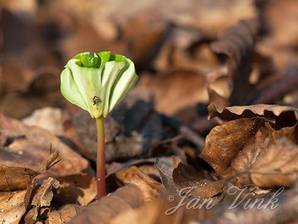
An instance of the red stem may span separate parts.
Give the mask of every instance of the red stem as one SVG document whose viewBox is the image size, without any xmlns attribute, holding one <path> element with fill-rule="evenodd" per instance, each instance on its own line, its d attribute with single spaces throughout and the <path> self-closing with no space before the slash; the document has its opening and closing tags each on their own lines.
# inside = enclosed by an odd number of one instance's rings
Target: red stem
<svg viewBox="0 0 298 224">
<path fill-rule="evenodd" d="M 104 119 L 101 117 L 96 119 L 97 135 L 97 195 L 97 199 L 101 199 L 100 198 L 106 195 L 106 191 L 105 172 L 105 140 L 104 123 Z"/>
</svg>

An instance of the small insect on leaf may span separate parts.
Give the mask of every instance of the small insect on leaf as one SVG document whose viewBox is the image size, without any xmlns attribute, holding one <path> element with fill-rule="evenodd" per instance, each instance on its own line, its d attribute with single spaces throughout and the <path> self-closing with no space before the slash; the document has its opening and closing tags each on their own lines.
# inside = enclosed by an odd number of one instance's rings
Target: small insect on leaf
<svg viewBox="0 0 298 224">
<path fill-rule="evenodd" d="M 95 96 L 93 98 L 93 105 L 97 105 L 97 104 L 102 102 L 102 101 L 99 97 Z"/>
</svg>

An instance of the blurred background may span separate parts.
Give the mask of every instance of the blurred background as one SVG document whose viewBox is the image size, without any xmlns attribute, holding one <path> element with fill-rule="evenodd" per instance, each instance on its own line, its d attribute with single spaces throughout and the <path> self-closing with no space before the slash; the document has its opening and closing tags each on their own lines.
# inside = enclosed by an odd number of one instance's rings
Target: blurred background
<svg viewBox="0 0 298 224">
<path fill-rule="evenodd" d="M 0 112 L 15 118 L 23 118 L 30 115 L 36 109 L 49 106 L 64 108 L 71 112 L 76 110 L 61 97 L 59 89 L 59 75 L 67 60 L 79 52 L 108 50 L 128 56 L 135 62 L 140 79 L 138 84 L 127 99 L 128 104 L 137 99 L 141 99 L 152 102 L 156 111 L 168 115 L 174 115 L 186 124 L 191 125 L 194 130 L 201 131 L 210 127 L 210 123 L 204 123 L 207 117 L 207 106 L 210 101 L 210 93 L 220 98 L 225 105 L 240 105 L 260 103 L 277 103 L 298 106 L 297 52 L 298 48 L 298 0 L 292 0 L 173 0 L 169 1 L 147 0 L 88 0 L 84 1 L 74 0 L 1 0 L 0 39 L 1 48 L 0 57 L 1 62 L 0 79 Z M 229 33 L 239 32 L 242 39 L 254 37 L 248 40 L 249 46 L 242 46 L 237 37 L 225 41 L 224 37 L 229 37 Z M 253 35 L 247 34 L 237 26 L 241 20 L 250 25 Z M 244 77 L 242 68 L 248 68 L 246 78 L 239 81 L 238 73 Z M 223 39 L 224 51 L 215 43 Z"/>
</svg>

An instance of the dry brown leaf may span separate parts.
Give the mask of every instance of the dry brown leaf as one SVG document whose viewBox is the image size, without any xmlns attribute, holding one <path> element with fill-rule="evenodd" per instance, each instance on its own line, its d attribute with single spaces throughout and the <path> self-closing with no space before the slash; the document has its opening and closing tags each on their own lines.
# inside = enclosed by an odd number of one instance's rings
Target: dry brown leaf
<svg viewBox="0 0 298 224">
<path fill-rule="evenodd" d="M 18 224 L 25 213 L 26 211 L 25 203 L 24 202 L 26 191 L 24 190 L 25 191 L 5 192 L 1 192 L 0 195 L 0 223 Z"/>
<path fill-rule="evenodd" d="M 275 144 L 270 145 L 265 152 L 261 153 L 258 160 L 251 166 L 250 173 L 250 177 L 253 183 L 260 187 L 291 186 L 294 184 L 298 177 L 298 146 L 286 138 L 281 138 L 276 141 Z"/>
<path fill-rule="evenodd" d="M 54 192 L 58 187 L 59 189 L 59 182 L 55 179 L 51 177 L 50 177 L 43 179 L 38 179 L 40 178 L 35 179 L 32 184 L 27 190 L 25 200 L 26 205 L 26 209 L 28 209 L 28 211 L 24 218 L 25 223 L 32 224 L 38 222 L 36 221 L 41 221 L 42 217 L 47 213 L 52 203 Z"/>
<path fill-rule="evenodd" d="M 123 163 L 124 162 L 113 162 L 109 164 L 108 163 L 106 167 L 107 171 L 107 176 L 111 175 L 124 168 L 127 168 L 131 166 L 137 166 L 143 172 L 147 175 L 149 175 L 149 172 L 151 172 L 151 174 L 155 175 L 157 171 L 153 165 L 155 161 L 155 158 L 143 158 L 139 159 L 133 159 Z M 149 166 L 148 169 L 150 170 L 144 170 L 143 171 L 142 166 L 146 167 Z M 151 166 L 152 168 L 152 169 L 150 168 Z"/>
<path fill-rule="evenodd" d="M 8 166 L 29 168 L 37 172 L 43 170 L 47 163 L 49 156 L 50 148 L 58 152 L 62 162 L 60 162 L 53 166 L 48 170 L 51 174 L 59 176 L 74 174 L 79 173 L 83 170 L 88 170 L 89 165 L 87 161 L 62 142 L 48 131 L 37 127 L 29 127 L 18 121 L 4 116 L 0 114 L 0 128 L 1 144 L 4 144 L 4 150 L 0 150 L 0 162 L 4 165 Z"/>
<path fill-rule="evenodd" d="M 6 191 L 23 190 L 27 188 L 30 185 L 33 178 L 39 174 L 39 172 L 34 171 L 28 168 L 7 166 L 0 164 L 0 191 Z"/>
<path fill-rule="evenodd" d="M 78 213 L 80 209 L 81 208 L 77 205 L 67 205 L 56 211 L 52 211 L 48 213 L 48 220 L 49 224 L 62 224 L 69 223 L 73 217 L 77 216 Z"/>
<path fill-rule="evenodd" d="M 229 166 L 231 162 L 236 156 L 239 152 L 249 140 L 249 139 L 254 137 L 255 134 L 262 124 L 263 122 L 262 120 L 258 119 L 243 118 L 224 123 L 224 124 L 214 127 L 208 135 L 206 139 L 205 145 L 203 150 L 201 154 L 202 158 L 210 164 L 213 168 L 217 174 L 222 175 Z"/>
<path fill-rule="evenodd" d="M 54 194 L 53 195 L 53 190 L 58 188 L 60 184 L 57 180 L 50 177 L 47 179 L 42 181 L 39 188 L 35 189 L 36 192 L 32 199 L 31 204 L 32 206 L 39 207 L 49 207 L 53 198 Z M 34 185 L 33 187 L 35 187 Z"/>
<path fill-rule="evenodd" d="M 140 169 L 135 166 L 132 166 L 132 167 L 118 171 L 115 176 L 122 182 L 126 184 L 133 184 L 137 186 L 142 192 L 144 196 L 143 196 L 145 201 L 150 201 L 159 196 L 159 192 L 161 185 L 160 183 L 149 177 L 143 173 Z"/>
<path fill-rule="evenodd" d="M 221 111 L 217 116 L 221 117 L 225 112 L 225 115 L 236 115 L 236 120 L 228 121 L 214 128 L 209 134 L 206 139 L 206 144 L 201 155 L 214 169 L 218 175 L 227 179 L 231 178 L 233 182 L 240 186 L 254 184 L 260 187 L 267 187 L 290 186 L 295 182 L 298 176 L 297 170 L 298 148 L 297 144 L 298 140 L 297 129 L 297 122 L 296 118 L 297 112 L 296 108 L 269 105 L 252 105 L 254 106 L 234 107 L 227 108 Z M 281 122 L 283 114 L 288 114 L 284 119 L 287 123 Z M 275 126 L 270 122 L 275 119 L 279 123 Z M 250 118 L 239 118 L 240 117 L 252 117 Z M 291 122 L 288 117 L 293 118 Z"/>
<path fill-rule="evenodd" d="M 140 171 L 146 175 L 152 177 L 159 177 L 159 173 L 154 164 L 155 163 L 150 164 L 148 163 L 149 161 L 147 162 L 148 164 L 141 164 L 137 166 Z M 153 160 L 153 158 L 150 160 L 155 162 L 156 161 L 155 157 Z M 145 159 L 144 162 L 146 162 L 146 161 Z"/>
<path fill-rule="evenodd" d="M 83 189 L 82 183 L 74 183 L 78 180 L 88 182 L 86 178 L 81 179 L 69 178 L 73 182 L 72 184 L 69 180 L 61 178 L 63 181 L 61 185 L 58 180 L 57 180 L 44 174 L 35 177 L 27 190 L 8 192 L 0 192 L 0 221 L 4 223 L 18 223 L 22 219 L 25 223 L 32 224 L 44 220 L 47 216 L 54 224 L 56 220 L 58 224 L 63 223 L 75 216 L 79 206 L 66 206 L 54 212 L 49 212 L 53 207 L 53 202 L 55 202 L 55 206 L 59 206 L 57 202 L 63 205 L 69 202 L 67 198 L 61 198 L 68 195 L 66 193 L 74 193 L 70 196 L 78 197 L 77 201 L 74 197 L 72 201 L 82 203 L 87 200 L 91 200 L 90 196 L 94 197 L 96 193 L 96 186 L 93 186 L 92 196 L 90 193 L 90 189 Z M 68 187 L 71 191 L 64 193 L 66 187 Z M 95 185 L 94 181 L 92 185 Z"/>
<path fill-rule="evenodd" d="M 52 178 L 43 179 L 43 180 L 36 177 L 32 182 L 30 186 L 26 190 L 20 191 L 4 192 L 0 192 L 0 219 L 1 223 L 13 223 L 18 224 L 23 217 L 26 223 L 34 223 L 41 218 L 43 214 L 47 212 L 47 209 L 51 206 L 51 202 L 53 198 L 53 190 L 58 187 L 58 181 Z"/>
<path fill-rule="evenodd" d="M 189 167 L 180 163 L 177 168 L 176 167 L 173 171 L 173 178 L 174 182 L 179 190 L 181 190 L 187 188 L 194 188 L 191 192 L 191 196 L 199 198 L 210 198 L 222 193 L 224 185 L 224 182 L 220 180 L 216 181 L 212 180 L 205 175 L 201 170 L 201 172 L 191 167 Z"/>
<path fill-rule="evenodd" d="M 88 224 L 96 224 L 101 223 L 106 224 L 110 223 L 111 219 L 124 211 L 139 207 L 144 203 L 144 195 L 142 191 L 138 187 L 134 185 L 127 185 L 120 188 L 116 191 L 91 204 L 86 207 L 81 209 L 77 217 L 73 218 L 70 223 L 75 224 L 79 224 L 83 223 Z"/>
<path fill-rule="evenodd" d="M 298 109 L 293 107 L 285 106 L 273 105 L 261 104 L 245 106 L 236 106 L 221 108 L 216 106 L 218 105 L 211 104 L 208 108 L 211 118 L 218 117 L 224 120 L 231 120 L 241 118 L 262 117 L 271 121 L 276 124 L 277 128 L 281 127 L 294 126 L 298 119 Z"/>
<path fill-rule="evenodd" d="M 246 185 L 252 183 L 261 187 L 267 187 L 290 186 L 294 183 L 298 176 L 298 168 L 297 163 L 298 155 L 297 136 L 295 136 L 295 131 L 297 131 L 297 127 L 284 128 L 278 131 L 273 130 L 268 124 L 257 132 L 254 138 L 251 139 L 233 160 L 229 169 L 225 175 L 228 176 L 239 173 L 244 173 L 235 178 L 236 182 L 241 185 Z"/>
</svg>

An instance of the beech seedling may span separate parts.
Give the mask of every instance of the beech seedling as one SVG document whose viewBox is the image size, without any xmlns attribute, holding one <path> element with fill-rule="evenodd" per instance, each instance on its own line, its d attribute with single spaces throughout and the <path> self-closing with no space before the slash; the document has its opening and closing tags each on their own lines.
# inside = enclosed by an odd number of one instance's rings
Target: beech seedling
<svg viewBox="0 0 298 224">
<path fill-rule="evenodd" d="M 105 145 L 104 122 L 103 118 L 107 116 L 123 99 L 127 93 L 134 85 L 138 78 L 135 69 L 134 63 L 128 58 L 122 55 L 112 53 L 108 51 L 104 51 L 92 54 L 88 52 L 79 53 L 68 61 L 64 69 L 61 73 L 61 93 L 67 100 L 88 112 L 89 112 L 90 116 L 96 120 L 97 134 L 97 198 L 103 197 L 106 193 L 105 174 L 105 158 L 104 153 Z"/>
</svg>

